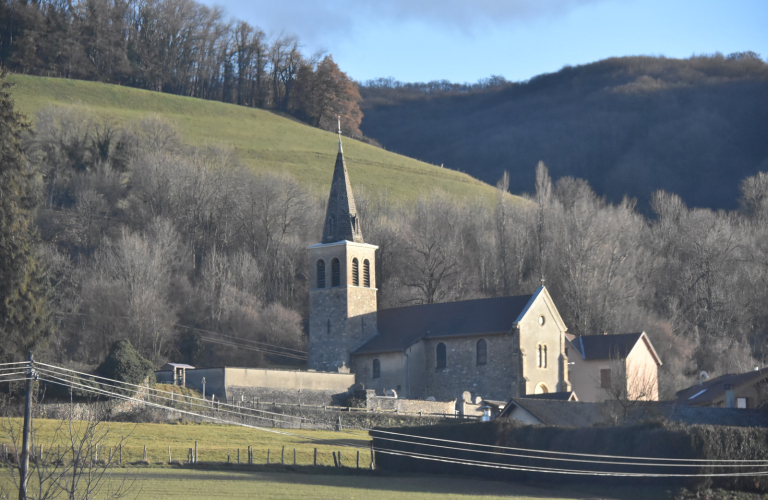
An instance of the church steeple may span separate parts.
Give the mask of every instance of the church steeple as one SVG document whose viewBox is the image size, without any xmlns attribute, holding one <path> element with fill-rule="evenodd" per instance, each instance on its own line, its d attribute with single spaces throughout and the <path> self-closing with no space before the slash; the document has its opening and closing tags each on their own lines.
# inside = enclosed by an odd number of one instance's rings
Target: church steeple
<svg viewBox="0 0 768 500">
<path fill-rule="evenodd" d="M 332 243 L 345 240 L 359 243 L 363 243 L 359 217 L 357 213 L 354 199 L 342 149 L 340 122 L 339 124 L 339 148 L 335 164 L 322 239 L 322 243 Z"/>
</svg>

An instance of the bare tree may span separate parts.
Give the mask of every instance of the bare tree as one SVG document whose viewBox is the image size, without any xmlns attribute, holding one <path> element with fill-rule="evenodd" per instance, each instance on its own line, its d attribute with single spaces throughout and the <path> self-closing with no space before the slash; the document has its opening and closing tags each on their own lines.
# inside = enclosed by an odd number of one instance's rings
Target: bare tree
<svg viewBox="0 0 768 500">
<path fill-rule="evenodd" d="M 70 500 L 118 499 L 134 494 L 134 483 L 125 477 L 115 477 L 115 469 L 118 464 L 119 450 L 130 436 L 130 432 L 118 436 L 104 424 L 95 411 L 91 411 L 77 419 L 71 406 L 68 416 L 57 423 L 48 442 L 39 442 L 36 438 L 37 432 L 33 431 L 27 495 L 28 500 L 51 500 L 64 497 Z M 21 451 L 21 431 L 19 421 L 9 418 L 3 420 L 2 427 L 11 440 L 11 449 L 8 455 L 0 458 L 4 465 L 2 469 L 17 491 L 21 483 L 19 458 Z"/>
</svg>

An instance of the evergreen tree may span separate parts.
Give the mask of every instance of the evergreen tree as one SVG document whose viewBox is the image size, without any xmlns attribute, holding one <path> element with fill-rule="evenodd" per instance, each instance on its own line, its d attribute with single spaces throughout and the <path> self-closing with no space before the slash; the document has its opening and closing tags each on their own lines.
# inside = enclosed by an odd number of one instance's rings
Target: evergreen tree
<svg viewBox="0 0 768 500">
<path fill-rule="evenodd" d="M 37 234 L 33 225 L 33 211 L 35 207 L 34 184 L 34 173 L 25 157 L 22 145 L 22 136 L 28 128 L 21 115 L 14 111 L 12 99 L 6 90 L 8 85 L 4 80 L 4 74 L 0 74 L 0 359 L 18 359 L 24 357 L 28 350 L 43 347 L 52 333 L 48 303 L 50 285 L 37 254 Z"/>
</svg>

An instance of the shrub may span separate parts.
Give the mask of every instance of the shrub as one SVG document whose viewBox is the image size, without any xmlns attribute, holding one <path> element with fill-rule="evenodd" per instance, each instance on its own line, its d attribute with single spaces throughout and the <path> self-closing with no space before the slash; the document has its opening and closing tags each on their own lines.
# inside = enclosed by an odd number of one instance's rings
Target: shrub
<svg viewBox="0 0 768 500">
<path fill-rule="evenodd" d="M 133 347 L 128 339 L 124 339 L 115 342 L 111 347 L 108 355 L 104 361 L 97 367 L 96 374 L 107 378 L 138 385 L 144 383 L 149 377 L 153 377 L 153 367 L 151 362 L 142 357 Z M 125 386 L 119 387 L 125 389 Z"/>
</svg>

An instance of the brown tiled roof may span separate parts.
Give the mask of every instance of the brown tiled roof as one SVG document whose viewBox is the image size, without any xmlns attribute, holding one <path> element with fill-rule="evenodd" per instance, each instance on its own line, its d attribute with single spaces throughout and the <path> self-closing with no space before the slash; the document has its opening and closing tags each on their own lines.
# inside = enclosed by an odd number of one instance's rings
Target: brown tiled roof
<svg viewBox="0 0 768 500">
<path fill-rule="evenodd" d="M 768 379 L 768 368 L 761 369 L 739 374 L 728 374 L 705 381 L 701 384 L 695 385 L 676 393 L 676 403 L 684 405 L 696 405 L 705 404 L 725 396 L 726 385 L 730 385 L 732 389 L 736 389 L 741 386 Z"/>
<path fill-rule="evenodd" d="M 334 169 L 323 233 L 322 243 L 332 243 L 346 240 L 363 243 L 362 233 L 360 227 L 360 220 L 356 210 L 356 206 L 340 142 L 338 153 Z"/>
<path fill-rule="evenodd" d="M 363 354 L 383 352 L 403 351 L 422 338 L 438 338 L 459 336 L 510 333 L 515 322 L 534 295 L 517 296 L 481 299 L 456 302 L 402 307 L 378 311 L 377 318 L 379 334 L 354 352 L 357 354 Z"/>
</svg>

